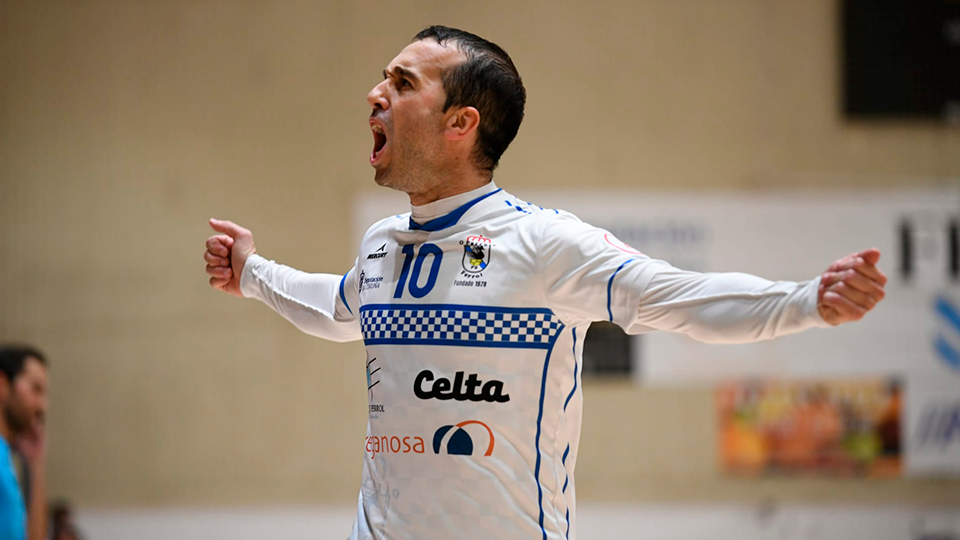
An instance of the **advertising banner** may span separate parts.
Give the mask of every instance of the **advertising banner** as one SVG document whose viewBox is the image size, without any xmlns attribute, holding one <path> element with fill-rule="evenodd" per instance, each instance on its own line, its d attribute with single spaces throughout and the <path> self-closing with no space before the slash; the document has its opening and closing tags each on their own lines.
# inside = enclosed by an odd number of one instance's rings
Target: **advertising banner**
<svg viewBox="0 0 960 540">
<path fill-rule="evenodd" d="M 900 476 L 902 468 L 901 422 L 903 404 L 902 385 L 895 379 L 848 380 L 768 381 L 754 380 L 726 383 L 719 386 L 716 393 L 720 471 L 726 474 L 753 476 L 775 474 L 885 477 Z"/>
</svg>

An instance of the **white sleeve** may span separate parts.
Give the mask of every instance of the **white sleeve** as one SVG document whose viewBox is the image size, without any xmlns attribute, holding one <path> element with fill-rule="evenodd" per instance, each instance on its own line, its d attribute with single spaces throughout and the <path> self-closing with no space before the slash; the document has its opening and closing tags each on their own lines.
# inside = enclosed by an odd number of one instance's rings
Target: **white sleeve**
<svg viewBox="0 0 960 540">
<path fill-rule="evenodd" d="M 816 304 L 819 279 L 800 283 L 770 281 L 743 273 L 702 274 L 680 270 L 663 261 L 652 259 L 617 240 L 609 232 L 584 223 L 569 214 L 561 214 L 553 219 L 540 235 L 541 270 L 548 302 L 564 323 L 577 325 L 590 321 L 606 320 L 617 324 L 630 334 L 661 330 L 682 333 L 701 341 L 717 343 L 738 343 L 769 339 L 814 327 L 828 326 L 817 313 Z"/>
<path fill-rule="evenodd" d="M 343 276 L 328 274 L 313 274 L 300 271 L 254 254 L 248 258 L 241 276 L 241 291 L 244 297 L 255 298 L 263 302 L 302 331 L 308 334 L 339 342 L 354 341 L 362 338 L 360 326 L 354 310 L 358 307 L 358 294 L 356 286 L 356 266 Z"/>
<path fill-rule="evenodd" d="M 669 266 L 658 272 L 648 284 L 640 303 L 635 325 L 685 334 L 699 341 L 711 343 L 742 343 L 771 339 L 811 328 L 830 326 L 821 317 L 817 309 L 819 278 L 804 282 L 774 282 L 744 273 L 701 273 L 685 271 Z"/>
<path fill-rule="evenodd" d="M 560 212 L 554 216 L 548 216 L 543 222 L 536 244 L 544 290 L 548 305 L 565 324 L 576 326 L 594 321 L 611 321 L 626 329 L 636 321 L 637 311 L 647 284 L 666 263 L 654 260 L 622 243 L 606 231 L 584 223 L 571 214 Z"/>
</svg>

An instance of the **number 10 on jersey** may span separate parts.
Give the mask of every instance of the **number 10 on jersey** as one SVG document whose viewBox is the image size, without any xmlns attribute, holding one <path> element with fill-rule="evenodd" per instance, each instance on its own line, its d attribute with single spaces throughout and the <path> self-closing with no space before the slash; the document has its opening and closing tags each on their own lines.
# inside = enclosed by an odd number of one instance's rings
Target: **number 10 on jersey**
<svg viewBox="0 0 960 540">
<path fill-rule="evenodd" d="M 415 254 L 415 246 L 411 244 L 404 245 L 401 251 L 404 256 L 404 260 L 393 298 L 398 299 L 402 297 L 409 275 L 409 293 L 415 298 L 423 298 L 432 290 L 436 283 L 443 255 L 442 250 L 434 244 L 426 243 L 419 248 L 419 253 Z M 428 278 L 422 288 L 419 284 L 421 272 L 426 258 L 432 255 Z M 413 266 L 411 273 L 411 262 Z"/>
</svg>

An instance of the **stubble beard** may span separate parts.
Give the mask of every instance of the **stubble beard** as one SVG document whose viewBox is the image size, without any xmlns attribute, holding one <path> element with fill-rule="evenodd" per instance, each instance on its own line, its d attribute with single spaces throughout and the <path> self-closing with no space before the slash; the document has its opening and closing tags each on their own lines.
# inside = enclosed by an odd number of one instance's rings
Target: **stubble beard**
<svg viewBox="0 0 960 540">
<path fill-rule="evenodd" d="M 2 413 L 12 434 L 17 435 L 26 432 L 30 427 L 30 421 L 28 415 L 22 411 L 19 411 L 14 402 L 9 402 L 3 409 Z"/>
<path fill-rule="evenodd" d="M 409 145 L 398 149 L 391 158 L 391 162 L 387 169 L 377 169 L 375 175 L 375 180 L 378 185 L 401 191 L 410 195 L 422 193 L 434 189 L 439 177 L 437 164 L 440 153 L 439 149 L 427 148 L 422 145 Z"/>
</svg>

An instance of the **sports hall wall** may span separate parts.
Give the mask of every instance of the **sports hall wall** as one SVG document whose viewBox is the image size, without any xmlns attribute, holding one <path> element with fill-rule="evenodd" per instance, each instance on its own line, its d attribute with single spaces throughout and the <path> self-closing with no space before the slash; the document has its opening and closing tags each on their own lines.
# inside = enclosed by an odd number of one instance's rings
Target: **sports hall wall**
<svg viewBox="0 0 960 540">
<path fill-rule="evenodd" d="M 568 188 L 702 191 L 809 187 L 872 190 L 952 183 L 960 177 L 960 130 L 926 122 L 847 122 L 839 112 L 838 7 L 833 0 L 496 1 L 479 3 L 421 0 L 405 2 L 188 0 L 168 2 L 0 0 L 0 339 L 34 342 L 48 353 L 52 368 L 52 408 L 49 418 L 49 491 L 85 506 L 354 503 L 356 497 L 366 410 L 362 346 L 327 343 L 302 334 L 263 306 L 210 290 L 201 258 L 209 217 L 229 218 L 253 230 L 261 254 L 300 268 L 337 273 L 347 270 L 356 256 L 350 233 L 352 200 L 373 186 L 365 96 L 386 64 L 421 28 L 434 23 L 463 27 L 497 42 L 512 54 L 529 90 L 526 121 L 496 175 L 497 183 L 515 192 Z M 588 381 L 577 479 L 580 500 L 877 502 L 960 503 L 960 480 L 723 479 L 716 470 L 713 394 L 708 388 L 646 389 L 632 383 Z"/>
</svg>

